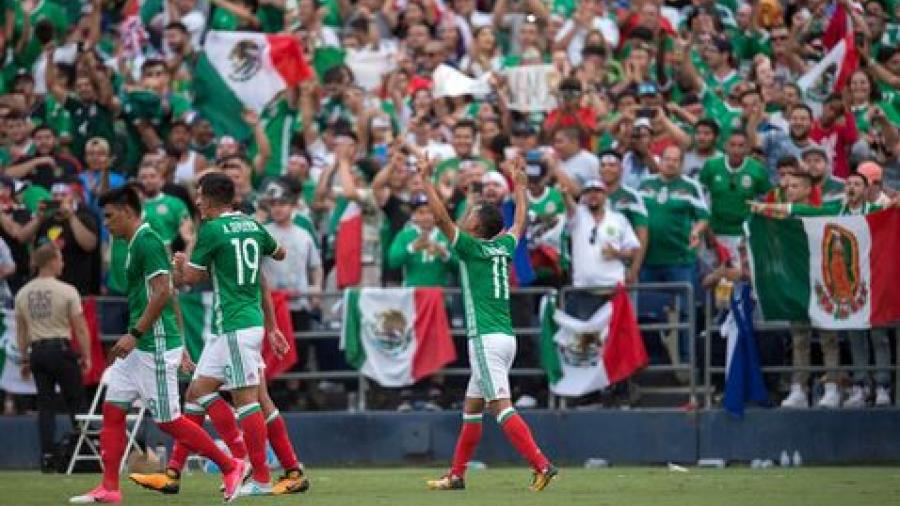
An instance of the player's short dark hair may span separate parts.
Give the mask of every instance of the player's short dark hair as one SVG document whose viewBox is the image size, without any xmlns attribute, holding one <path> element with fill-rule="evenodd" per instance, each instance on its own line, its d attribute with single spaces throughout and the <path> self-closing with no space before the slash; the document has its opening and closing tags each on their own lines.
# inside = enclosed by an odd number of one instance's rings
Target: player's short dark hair
<svg viewBox="0 0 900 506">
<path fill-rule="evenodd" d="M 198 188 L 204 197 L 219 205 L 225 206 L 229 206 L 233 203 L 235 196 L 235 187 L 233 181 L 226 174 L 219 172 L 210 172 L 201 177 L 198 182 Z"/>
<path fill-rule="evenodd" d="M 812 176 L 806 170 L 798 169 L 791 172 L 791 176 L 798 178 L 805 181 L 808 186 L 812 187 L 813 183 Z"/>
<path fill-rule="evenodd" d="M 117 206 L 126 207 L 132 210 L 136 215 L 140 215 L 142 211 L 141 201 L 139 196 L 135 189 L 129 186 L 122 187 L 110 190 L 101 196 L 98 202 L 100 207 L 113 206 Z"/>
<path fill-rule="evenodd" d="M 695 126 L 695 130 L 702 126 L 706 127 L 713 131 L 715 137 L 719 137 L 718 136 L 720 132 L 720 128 L 717 122 L 711 118 L 702 118 L 697 122 Z"/>
<path fill-rule="evenodd" d="M 483 203 L 474 209 L 479 219 L 478 232 L 479 236 L 484 239 L 489 239 L 494 237 L 502 231 L 503 227 L 503 216 L 499 207 L 492 204 Z"/>
</svg>

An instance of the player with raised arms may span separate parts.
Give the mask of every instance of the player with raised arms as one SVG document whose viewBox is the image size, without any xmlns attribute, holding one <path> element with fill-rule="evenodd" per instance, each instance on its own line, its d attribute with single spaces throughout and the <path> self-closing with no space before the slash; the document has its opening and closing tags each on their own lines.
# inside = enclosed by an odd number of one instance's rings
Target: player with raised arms
<svg viewBox="0 0 900 506">
<path fill-rule="evenodd" d="M 464 405 L 462 426 L 449 472 L 440 478 L 428 481 L 426 486 L 433 490 L 456 490 L 465 488 L 464 473 L 482 435 L 482 414 L 486 408 L 496 418 L 508 440 L 535 470 L 530 490 L 542 491 L 558 473 L 536 444 L 527 424 L 512 406 L 508 374 L 516 354 L 516 339 L 513 333 L 510 312 L 509 266 L 518 240 L 524 230 L 528 206 L 526 194 L 527 177 L 523 169 L 524 161 L 521 157 L 511 164 L 510 175 L 515 184 L 515 215 L 512 227 L 503 232 L 503 217 L 499 207 L 484 203 L 476 203 L 458 226 L 453 222 L 432 183 L 433 166 L 427 159 L 420 159 L 419 167 L 429 202 L 439 228 L 450 239 L 452 248 L 458 256 L 468 342 L 468 350 L 471 372 Z"/>
</svg>

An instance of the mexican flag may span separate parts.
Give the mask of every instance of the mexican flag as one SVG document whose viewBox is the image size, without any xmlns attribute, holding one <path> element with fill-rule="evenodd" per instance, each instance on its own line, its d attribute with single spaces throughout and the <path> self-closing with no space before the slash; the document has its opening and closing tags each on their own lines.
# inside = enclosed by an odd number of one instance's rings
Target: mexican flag
<svg viewBox="0 0 900 506">
<path fill-rule="evenodd" d="M 798 85 L 802 90 L 806 90 L 816 85 L 827 71 L 833 67 L 834 75 L 831 88 L 831 92 L 840 92 L 849 82 L 850 75 L 859 67 L 859 57 L 855 43 L 851 20 L 844 6 L 838 3 L 821 38 L 827 52 L 823 58 L 806 72 L 798 81 Z"/>
<path fill-rule="evenodd" d="M 212 291 L 196 291 L 179 294 L 179 304 L 182 315 L 185 346 L 192 361 L 196 363 L 199 359 L 207 337 L 211 335 L 213 296 Z M 264 339 L 262 353 L 266 369 L 266 377 L 271 379 L 288 370 L 297 362 L 296 342 L 288 304 L 288 298 L 286 292 L 275 291 L 271 292 L 277 326 L 285 336 L 291 348 L 286 355 L 280 358 L 273 353 L 269 344 L 268 339 Z"/>
<path fill-rule="evenodd" d="M 288 87 L 296 86 L 300 81 L 313 77 L 313 71 L 306 62 L 301 48 L 294 36 L 246 32 L 209 31 L 204 46 L 208 60 L 227 86 L 231 93 L 248 107 L 258 112 L 277 94 Z"/>
<path fill-rule="evenodd" d="M 15 310 L 8 308 L 1 308 L 0 313 L 0 352 L 0 389 L 8 393 L 24 395 L 36 395 L 36 387 L 32 376 L 25 380 L 21 376 L 22 355 L 18 348 L 16 330 Z"/>
<path fill-rule="evenodd" d="M 556 308 L 555 297 L 544 297 L 541 303 L 541 364 L 547 373 L 552 393 L 563 396 L 579 396 L 599 390 L 628 378 L 648 364 L 648 358 L 632 305 L 626 288 L 619 286 L 610 300 L 602 306 L 587 320 L 579 320 Z"/>
<path fill-rule="evenodd" d="M 359 285 L 362 279 L 362 253 L 363 231 L 362 210 L 358 204 L 343 197 L 339 197 L 332 212 L 329 224 L 328 237 L 332 243 L 335 262 L 337 288 L 341 289 Z"/>
<path fill-rule="evenodd" d="M 443 290 L 438 288 L 364 288 L 346 290 L 344 296 L 344 322 L 340 345 L 349 364 L 384 387 L 398 387 L 407 386 L 435 372 L 456 359 L 456 353 L 450 334 L 444 303 Z"/>
<path fill-rule="evenodd" d="M 749 237 L 753 281 L 762 314 L 765 319 L 810 322 L 813 327 L 825 329 L 862 329 L 900 321 L 900 301 L 895 288 L 900 285 L 900 264 L 897 260 L 897 253 L 900 249 L 900 210 L 888 210 L 868 215 L 850 216 L 774 219 L 753 215 L 746 226 Z"/>
</svg>

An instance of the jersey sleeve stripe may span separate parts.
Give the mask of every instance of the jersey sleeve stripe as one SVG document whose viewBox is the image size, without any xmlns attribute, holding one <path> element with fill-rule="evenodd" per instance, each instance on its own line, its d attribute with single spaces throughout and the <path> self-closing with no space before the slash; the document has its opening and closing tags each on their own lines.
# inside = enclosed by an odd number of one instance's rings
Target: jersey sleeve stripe
<svg viewBox="0 0 900 506">
<path fill-rule="evenodd" d="M 195 269 L 206 271 L 207 270 L 206 266 L 199 265 L 189 261 L 187 264 L 189 266 Z"/>
<path fill-rule="evenodd" d="M 148 274 L 145 278 L 145 280 L 149 281 L 159 275 L 168 275 L 169 271 L 165 269 L 160 269 Z"/>
</svg>

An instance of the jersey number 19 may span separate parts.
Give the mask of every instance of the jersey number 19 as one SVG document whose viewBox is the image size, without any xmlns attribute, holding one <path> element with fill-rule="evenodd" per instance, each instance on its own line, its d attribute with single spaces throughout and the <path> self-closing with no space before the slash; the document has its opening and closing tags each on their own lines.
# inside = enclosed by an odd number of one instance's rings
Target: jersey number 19
<svg viewBox="0 0 900 506">
<path fill-rule="evenodd" d="M 258 276 L 259 266 L 260 262 L 259 247 L 256 240 L 252 238 L 241 239 L 235 238 L 230 240 L 235 253 L 237 285 L 242 286 L 246 283 L 255 284 Z"/>
</svg>

